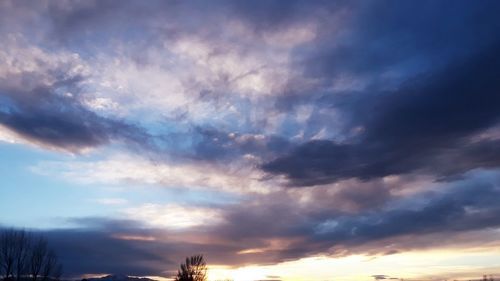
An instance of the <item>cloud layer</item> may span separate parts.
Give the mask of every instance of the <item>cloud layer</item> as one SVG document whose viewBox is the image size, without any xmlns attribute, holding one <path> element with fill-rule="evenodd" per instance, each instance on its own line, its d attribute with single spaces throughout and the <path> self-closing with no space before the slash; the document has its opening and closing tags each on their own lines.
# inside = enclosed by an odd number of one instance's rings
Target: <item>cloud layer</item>
<svg viewBox="0 0 500 281">
<path fill-rule="evenodd" d="M 436 247 L 467 248 L 499 244 L 495 236 L 500 226 L 500 210 L 497 203 L 500 193 L 500 105 L 498 17 L 499 2 L 443 1 L 398 2 L 298 1 L 123 1 L 47 2 L 3 1 L 0 5 L 0 115 L 0 140 L 52 151 L 69 157 L 42 160 L 30 166 L 29 172 L 88 188 L 146 188 L 154 200 L 139 202 L 114 195 L 86 200 L 115 209 L 111 215 L 66 218 L 66 227 L 40 230 L 53 242 L 71 276 L 90 273 L 116 273 L 169 276 L 181 257 L 198 252 L 205 253 L 213 264 L 235 265 L 277 263 L 316 255 L 341 256 L 356 254 L 379 255 Z M 193 205 L 155 196 L 160 188 L 220 194 L 219 201 Z"/>
</svg>

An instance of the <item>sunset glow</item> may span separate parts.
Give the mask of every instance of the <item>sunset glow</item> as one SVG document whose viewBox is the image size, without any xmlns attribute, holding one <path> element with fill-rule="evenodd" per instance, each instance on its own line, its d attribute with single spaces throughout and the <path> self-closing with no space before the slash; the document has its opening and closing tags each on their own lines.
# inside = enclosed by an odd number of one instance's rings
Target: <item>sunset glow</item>
<svg viewBox="0 0 500 281">
<path fill-rule="evenodd" d="M 305 0 L 39 0 L 0 0 L 0 281 L 193 281 L 189 274 L 198 276 L 198 281 L 387 281 L 500 280 L 500 1 Z"/>
</svg>

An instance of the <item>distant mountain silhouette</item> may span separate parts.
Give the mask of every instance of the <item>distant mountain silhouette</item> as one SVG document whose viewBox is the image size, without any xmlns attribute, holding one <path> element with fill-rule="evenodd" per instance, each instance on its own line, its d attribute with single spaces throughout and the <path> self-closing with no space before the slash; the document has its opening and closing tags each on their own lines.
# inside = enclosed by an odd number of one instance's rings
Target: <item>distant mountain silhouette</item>
<svg viewBox="0 0 500 281">
<path fill-rule="evenodd" d="M 117 274 L 115 275 L 109 275 L 99 278 L 90 278 L 82 279 L 82 281 L 84 280 L 91 281 L 158 281 L 156 280 L 147 278 L 139 277 L 133 277 L 125 275 Z"/>
</svg>

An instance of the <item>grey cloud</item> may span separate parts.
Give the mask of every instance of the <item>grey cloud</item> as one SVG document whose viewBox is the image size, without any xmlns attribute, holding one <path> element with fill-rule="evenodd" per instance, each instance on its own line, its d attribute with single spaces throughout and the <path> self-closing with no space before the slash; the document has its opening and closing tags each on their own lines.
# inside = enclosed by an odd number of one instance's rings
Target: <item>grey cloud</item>
<svg viewBox="0 0 500 281">
<path fill-rule="evenodd" d="M 291 146 L 290 142 L 286 139 L 282 137 L 274 135 L 267 136 L 258 134 L 247 134 L 235 132 L 227 132 L 212 128 L 207 127 L 203 128 L 199 127 L 195 129 L 195 140 L 199 136 L 199 140 L 193 146 L 193 157 L 197 159 L 206 160 L 220 160 L 233 158 L 248 154 L 262 158 L 269 158 L 281 152 L 286 152 Z"/>
<path fill-rule="evenodd" d="M 447 2 L 423 1 L 416 3 L 404 3 L 397 1 L 386 1 L 383 5 L 374 0 L 361 3 L 352 4 L 349 10 L 350 16 L 346 19 L 348 23 L 346 27 L 348 31 L 336 36 L 328 36 L 337 30 L 325 25 L 321 31 L 323 36 L 319 37 L 311 46 L 312 50 L 308 55 L 310 60 L 305 66 L 305 74 L 320 78 L 329 78 L 348 73 L 359 74 L 371 74 L 377 77 L 377 73 L 381 73 L 393 69 L 402 72 L 417 73 L 423 70 L 428 71 L 434 68 L 466 54 L 471 54 L 486 47 L 495 41 L 495 37 L 491 36 L 500 25 L 493 11 L 498 8 L 498 3 L 494 1 L 486 1 L 479 5 L 472 5 L 467 1 L 456 1 L 452 7 Z"/>
<path fill-rule="evenodd" d="M 70 97 L 60 92 L 68 88 L 77 89 L 80 78 L 76 78 L 65 79 L 51 85 L 41 85 L 28 89 L 15 88 L 3 86 L 0 90 L 3 96 L 1 100 L 0 120 L 1 124 L 25 138 L 40 144 L 74 152 L 108 143 L 113 140 L 121 140 L 136 144 L 148 142 L 148 136 L 142 129 L 119 120 L 115 120 L 100 116 L 84 107 L 75 95 L 79 93 L 74 93 Z"/>
<path fill-rule="evenodd" d="M 427 202 L 420 206 L 412 206 L 410 201 L 407 206 L 400 206 L 394 209 L 389 208 L 385 210 L 372 212 L 359 215 L 333 218 L 336 223 L 331 225 L 331 229 L 326 230 L 316 237 L 328 241 L 340 243 L 356 244 L 405 235 L 422 235 L 436 233 L 446 233 L 450 234 L 492 228 L 496 228 L 500 222 L 498 216 L 499 210 L 494 202 L 499 195 L 498 185 L 487 182 L 477 182 L 471 181 L 457 186 L 442 193 L 438 193 L 426 198 Z"/>
<path fill-rule="evenodd" d="M 243 265 L 255 263 L 270 264 L 317 254 L 339 256 L 360 253 L 377 256 L 390 254 L 411 249 L 418 249 L 435 246 L 479 246 L 485 243 L 498 243 L 498 239 L 488 231 L 500 227 L 498 200 L 500 194 L 498 173 L 483 174 L 465 180 L 442 184 L 441 190 L 422 193 L 412 197 L 395 197 L 388 199 L 383 206 L 346 212 L 336 209 L 335 195 L 331 201 L 313 201 L 309 204 L 300 203 L 299 197 L 281 194 L 248 198 L 237 204 L 231 204 L 223 206 L 224 223 L 174 231 L 149 227 L 142 222 L 99 218 L 82 218 L 69 221 L 75 227 L 68 229 L 42 230 L 61 258 L 69 277 L 87 273 L 118 273 L 138 275 L 153 275 L 168 276 L 174 272 L 180 260 L 193 253 L 203 253 L 211 264 Z"/>
<path fill-rule="evenodd" d="M 400 279 L 395 277 L 391 277 L 388 275 L 378 274 L 376 275 L 372 275 L 372 277 L 376 280 L 387 280 L 387 279 L 391 280 L 395 280 Z"/>
<path fill-rule="evenodd" d="M 443 241 L 437 236 L 456 237 L 464 234 L 495 229 L 500 226 L 499 214 L 500 210 L 495 202 L 500 195 L 497 178 L 490 178 L 476 177 L 444 185 L 441 191 L 428 192 L 407 198 L 394 197 L 387 199 L 381 207 L 360 209 L 354 212 L 339 211 L 335 206 L 335 197 L 331 197 L 332 201 L 314 201 L 314 197 L 311 205 L 298 205 L 296 199 L 284 196 L 280 199 L 271 197 L 255 201 L 251 204 L 242 204 L 226 211 L 227 224 L 215 227 L 213 232 L 229 241 L 239 241 L 248 245 L 248 249 L 257 247 L 252 242 L 261 241 L 265 243 L 266 239 L 273 238 L 289 242 L 283 249 L 269 249 L 265 254 L 273 256 L 278 260 L 286 260 L 320 253 L 338 255 L 346 255 L 359 251 L 375 255 L 388 254 L 411 249 L 438 245 L 438 241 Z M 476 238 L 477 244 L 482 238 Z"/>
<path fill-rule="evenodd" d="M 329 183 L 348 178 L 367 179 L 422 171 L 440 176 L 447 176 L 461 173 L 474 168 L 498 166 L 491 154 L 496 155 L 495 141 L 470 143 L 467 138 L 494 125 L 499 121 L 500 101 L 497 94 L 500 90 L 496 81 L 496 74 L 500 69 L 500 61 L 495 57 L 499 46 L 495 45 L 459 63 L 455 63 L 431 76 L 418 77 L 404 84 L 397 91 L 366 99 L 358 108 L 358 116 L 354 124 L 364 128 L 360 136 L 344 143 L 326 140 L 311 141 L 297 148 L 294 152 L 263 165 L 263 169 L 271 173 L 287 175 L 293 186 L 309 185 Z M 478 153 L 468 153 L 474 150 Z"/>
</svg>

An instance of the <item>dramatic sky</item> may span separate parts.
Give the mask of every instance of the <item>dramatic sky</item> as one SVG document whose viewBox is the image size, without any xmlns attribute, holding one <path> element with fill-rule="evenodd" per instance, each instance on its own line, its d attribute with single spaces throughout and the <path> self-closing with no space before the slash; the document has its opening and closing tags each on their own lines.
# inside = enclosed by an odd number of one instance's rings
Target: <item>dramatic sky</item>
<svg viewBox="0 0 500 281">
<path fill-rule="evenodd" d="M 168 278 L 186 255 L 203 253 L 211 267 L 210 279 L 310 281 L 337 280 L 468 278 L 500 273 L 500 1 L 272 1 L 33 1 L 1 0 L 0 13 L 0 228 L 25 228 L 45 235 L 64 265 L 66 278 L 113 273 Z"/>
</svg>

